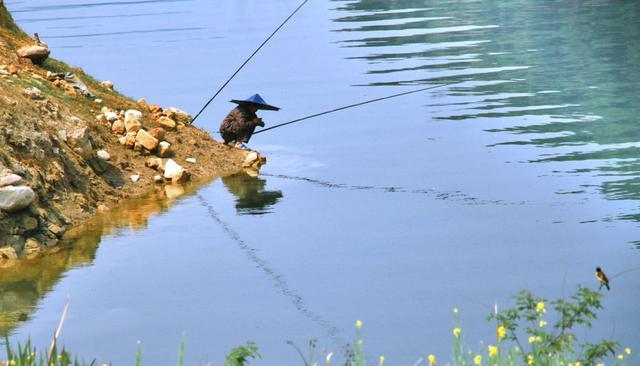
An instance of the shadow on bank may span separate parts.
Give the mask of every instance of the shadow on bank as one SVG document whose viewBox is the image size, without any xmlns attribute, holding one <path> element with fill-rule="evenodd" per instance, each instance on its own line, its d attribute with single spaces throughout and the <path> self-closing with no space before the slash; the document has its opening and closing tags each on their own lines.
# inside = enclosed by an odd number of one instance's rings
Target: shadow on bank
<svg viewBox="0 0 640 366">
<path fill-rule="evenodd" d="M 92 265 L 103 237 L 117 234 L 121 230 L 127 229 L 135 232 L 146 228 L 149 218 L 168 210 L 181 198 L 195 194 L 198 189 L 214 181 L 205 184 L 177 185 L 166 185 L 144 197 L 128 200 L 118 207 L 98 214 L 92 219 L 69 231 L 58 246 L 42 253 L 39 257 L 15 261 L 0 261 L 0 337 L 11 336 L 21 323 L 29 320 L 39 301 L 50 292 L 69 270 Z M 239 214 L 263 214 L 283 196 L 279 191 L 263 191 L 266 181 L 246 173 L 239 173 L 222 179 L 229 192 L 237 197 L 237 209 Z"/>
</svg>

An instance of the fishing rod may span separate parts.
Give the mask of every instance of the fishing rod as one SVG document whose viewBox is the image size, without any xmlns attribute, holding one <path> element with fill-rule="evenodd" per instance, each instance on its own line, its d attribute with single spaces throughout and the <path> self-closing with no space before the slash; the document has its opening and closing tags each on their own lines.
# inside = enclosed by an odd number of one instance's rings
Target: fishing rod
<svg viewBox="0 0 640 366">
<path fill-rule="evenodd" d="M 416 93 L 424 91 L 443 87 L 455 84 L 454 82 L 450 83 L 427 87 L 400 93 L 356 103 L 341 107 L 307 116 L 279 124 L 254 132 L 254 134 L 258 134 L 264 132 L 287 125 L 303 121 L 312 118 L 328 114 L 347 109 L 388 99 Z"/>
<path fill-rule="evenodd" d="M 189 124 L 193 124 L 195 121 L 208 106 L 218 95 L 229 83 L 241 70 L 260 50 L 299 10 L 310 0 L 305 0 L 273 31 L 266 39 L 265 39 L 259 47 L 255 50 L 225 82 L 216 92 L 204 105 L 201 109 L 189 123 Z"/>
</svg>

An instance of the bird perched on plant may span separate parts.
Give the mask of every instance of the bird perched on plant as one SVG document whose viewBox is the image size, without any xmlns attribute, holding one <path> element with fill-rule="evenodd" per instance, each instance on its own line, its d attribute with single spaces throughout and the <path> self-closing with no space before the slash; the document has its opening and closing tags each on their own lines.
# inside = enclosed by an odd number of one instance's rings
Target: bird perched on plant
<svg viewBox="0 0 640 366">
<path fill-rule="evenodd" d="M 606 290 L 610 290 L 609 281 L 609 280 L 605 274 L 601 269 L 602 268 L 598 267 L 596 269 L 595 275 L 599 282 L 600 282 L 600 286 L 599 289 L 601 289 L 603 285 L 604 286 L 608 289 Z"/>
</svg>

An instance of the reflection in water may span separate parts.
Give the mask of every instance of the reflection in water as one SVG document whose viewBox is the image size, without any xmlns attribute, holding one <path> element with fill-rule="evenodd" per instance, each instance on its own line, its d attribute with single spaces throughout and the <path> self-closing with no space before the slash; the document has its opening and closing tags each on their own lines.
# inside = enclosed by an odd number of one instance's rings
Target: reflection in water
<svg viewBox="0 0 640 366">
<path fill-rule="evenodd" d="M 246 172 L 240 172 L 229 176 L 223 177 L 222 181 L 229 192 L 236 196 L 236 210 L 239 215 L 259 215 L 269 213 L 272 206 L 276 204 L 283 195 L 281 191 L 269 191 L 265 190 L 266 181 L 256 176 L 253 176 Z"/>
<path fill-rule="evenodd" d="M 336 346 L 341 347 L 347 350 L 349 344 L 340 335 L 340 330 L 326 319 L 310 310 L 303 298 L 293 289 L 289 286 L 284 277 L 273 270 L 266 261 L 258 256 L 258 251 L 250 246 L 240 237 L 238 233 L 222 220 L 214 209 L 199 193 L 197 197 L 201 203 L 207 210 L 210 216 L 238 246 L 245 254 L 251 263 L 261 270 L 266 276 L 274 282 L 276 288 L 285 296 L 290 298 L 296 309 L 310 320 L 316 323 L 321 327 Z"/>
<path fill-rule="evenodd" d="M 466 82 L 467 87 L 440 91 L 440 97 L 427 100 L 427 112 L 433 121 L 471 121 L 489 126 L 486 131 L 501 134 L 493 148 L 520 145 L 534 146 L 536 156 L 525 161 L 533 164 L 552 163 L 566 175 L 578 175 L 598 181 L 597 191 L 583 194 L 601 194 L 610 200 L 640 200 L 640 133 L 636 118 L 640 111 L 640 73 L 634 71 L 640 70 L 640 9 L 634 1 L 610 3 L 606 1 L 550 3 L 522 0 L 503 2 L 451 1 L 438 2 L 427 8 L 416 8 L 416 2 L 409 0 L 386 2 L 369 0 L 339 1 L 337 10 L 345 14 L 333 20 L 340 26 L 334 31 L 344 35 L 342 45 L 355 51 L 351 59 L 368 62 L 367 85 L 422 84 L 436 78 Z M 618 219 L 640 221 L 640 215 L 635 211 L 619 213 Z"/>
<path fill-rule="evenodd" d="M 7 337 L 23 322 L 28 320 L 31 313 L 36 310 L 36 305 L 63 277 L 66 272 L 75 268 L 91 265 L 103 236 L 114 235 L 125 228 L 135 231 L 145 228 L 150 217 L 165 211 L 174 204 L 173 198 L 194 192 L 195 186 L 179 186 L 167 185 L 164 189 L 160 189 L 147 197 L 129 200 L 113 210 L 99 214 L 89 221 L 69 231 L 59 246 L 35 259 L 0 262 L 0 337 Z"/>
</svg>

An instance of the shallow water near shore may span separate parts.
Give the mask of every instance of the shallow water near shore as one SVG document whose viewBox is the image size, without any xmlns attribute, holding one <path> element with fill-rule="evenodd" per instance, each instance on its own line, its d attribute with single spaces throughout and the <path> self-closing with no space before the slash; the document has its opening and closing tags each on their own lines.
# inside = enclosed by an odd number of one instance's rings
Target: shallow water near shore
<svg viewBox="0 0 640 366">
<path fill-rule="evenodd" d="M 40 260 L 37 270 L 15 269 L 0 276 L 2 292 L 2 329 L 16 341 L 30 336 L 36 345 L 48 345 L 67 296 L 71 304 L 60 341 L 76 354 L 119 365 L 133 363 L 137 340 L 142 341 L 144 364 L 163 364 L 175 358 L 184 333 L 187 364 L 221 364 L 226 351 L 248 340 L 256 342 L 264 359 L 255 365 L 303 364 L 286 340 L 302 345 L 311 337 L 337 353 L 353 339 L 356 319 L 363 320 L 365 347 L 372 360 L 382 353 L 390 363 L 410 365 L 426 352 L 445 360 L 451 352 L 452 307 L 460 307 L 467 344 L 475 346 L 494 340 L 494 327 L 483 319 L 494 303 L 507 308 L 511 296 L 524 287 L 551 299 L 570 293 L 579 284 L 595 288 L 594 268 L 600 265 L 610 276 L 640 266 L 638 124 L 640 104 L 640 7 L 633 2 L 556 3 L 533 1 L 487 2 L 359 1 L 311 1 L 245 68 L 196 123 L 212 133 L 232 105 L 226 101 L 259 92 L 268 102 L 283 108 L 281 112 L 262 112 L 267 126 L 336 107 L 432 84 L 449 83 L 453 85 L 333 114 L 255 136 L 250 144 L 270 159 L 258 178 L 243 174 L 222 178 L 173 200 L 153 198 L 129 206 L 85 227 L 74 248 Z M 20 26 L 30 33 L 39 32 L 55 56 L 115 85 L 124 94 L 166 106 L 173 105 L 194 113 L 268 34 L 299 4 L 293 0 L 265 3 L 250 1 L 35 1 L 4 1 Z M 595 329 L 578 333 L 596 340 L 609 336 L 634 349 L 640 345 L 638 302 L 640 271 L 631 271 L 614 279 Z"/>
</svg>

